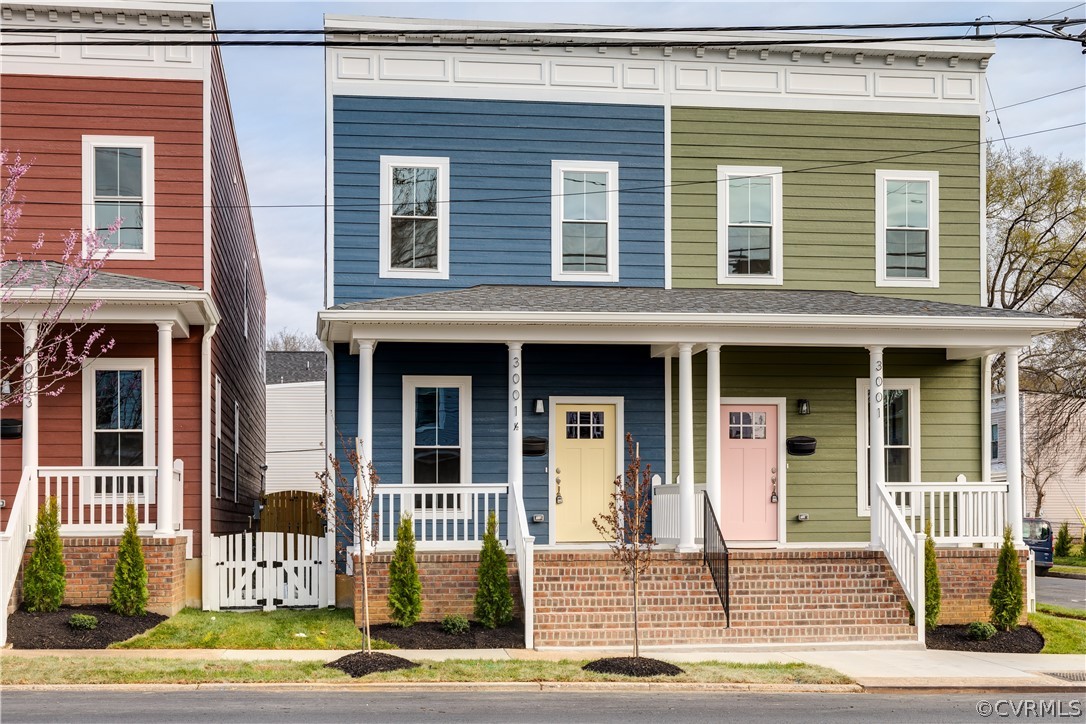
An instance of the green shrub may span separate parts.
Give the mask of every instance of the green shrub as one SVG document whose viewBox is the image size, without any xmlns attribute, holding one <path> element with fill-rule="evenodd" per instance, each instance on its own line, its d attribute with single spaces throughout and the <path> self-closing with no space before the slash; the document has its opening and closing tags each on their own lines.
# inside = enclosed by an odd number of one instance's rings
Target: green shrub
<svg viewBox="0 0 1086 724">
<path fill-rule="evenodd" d="M 510 590 L 508 571 L 508 559 L 497 538 L 497 517 L 492 511 L 488 519 L 479 563 L 477 588 L 474 599 L 474 613 L 476 620 L 484 626 L 491 629 L 504 625 L 512 621 L 514 604 Z"/>
<path fill-rule="evenodd" d="M 441 623 L 441 627 L 444 632 L 453 635 L 462 635 L 467 633 L 470 629 L 470 623 L 466 617 L 461 615 L 451 614 L 444 617 Z"/>
<path fill-rule="evenodd" d="M 98 618 L 92 615 L 75 613 L 67 621 L 69 628 L 80 630 L 92 630 L 96 628 L 98 624 Z"/>
<path fill-rule="evenodd" d="M 26 609 L 32 612 L 54 612 L 58 610 L 64 599 L 66 585 L 65 575 L 66 569 L 63 559 L 63 548 L 59 533 L 59 512 L 56 497 L 50 497 L 46 504 L 39 508 L 36 527 L 34 548 L 25 570 L 23 595 Z"/>
<path fill-rule="evenodd" d="M 1010 528 L 1005 526 L 1003 543 L 1000 550 L 995 579 L 988 599 L 991 611 L 990 621 L 999 630 L 1007 631 L 1016 629 L 1023 609 L 1023 583 L 1016 550 L 1012 541 Z"/>
<path fill-rule="evenodd" d="M 114 570 L 114 576 L 109 599 L 110 608 L 119 615 L 128 616 L 144 615 L 149 601 L 148 580 L 142 547 L 137 531 L 136 513 L 135 504 L 128 502 L 125 511 L 126 526 L 120 543 Z"/>
<path fill-rule="evenodd" d="M 402 627 L 408 627 L 417 622 L 422 612 L 421 587 L 415 555 L 415 539 L 413 521 L 410 515 L 403 515 L 397 529 L 397 542 L 389 568 L 389 583 L 388 604 L 393 622 Z"/>
<path fill-rule="evenodd" d="M 992 638 L 996 633 L 996 628 L 988 622 L 976 621 L 969 624 L 967 635 L 969 639 L 980 641 L 986 641 Z"/>
<path fill-rule="evenodd" d="M 1073 541 L 1069 531 L 1068 523 L 1064 522 L 1060 527 L 1054 543 L 1054 555 L 1060 557 L 1066 557 L 1070 555 L 1072 547 Z"/>
<path fill-rule="evenodd" d="M 941 604 L 941 586 L 939 578 L 935 545 L 931 533 L 931 522 L 927 521 L 925 528 L 925 623 L 928 630 L 937 628 Z"/>
</svg>

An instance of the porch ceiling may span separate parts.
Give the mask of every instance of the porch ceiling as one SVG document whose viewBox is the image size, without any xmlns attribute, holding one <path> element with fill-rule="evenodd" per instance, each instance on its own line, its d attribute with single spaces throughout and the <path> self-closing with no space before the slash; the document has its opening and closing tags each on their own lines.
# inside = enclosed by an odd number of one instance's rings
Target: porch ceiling
<svg viewBox="0 0 1086 724">
<path fill-rule="evenodd" d="M 668 354 L 675 343 L 783 346 L 867 346 L 945 348 L 950 359 L 976 357 L 999 349 L 1027 345 L 1035 334 L 1077 326 L 1080 320 L 976 306 L 833 291 L 718 289 L 682 289 L 548 286 L 485 286 L 339 305 L 319 313 L 319 336 L 330 342 L 354 342 L 358 340 L 502 343 L 512 341 L 543 343 L 652 344 L 656 354 Z"/>
</svg>

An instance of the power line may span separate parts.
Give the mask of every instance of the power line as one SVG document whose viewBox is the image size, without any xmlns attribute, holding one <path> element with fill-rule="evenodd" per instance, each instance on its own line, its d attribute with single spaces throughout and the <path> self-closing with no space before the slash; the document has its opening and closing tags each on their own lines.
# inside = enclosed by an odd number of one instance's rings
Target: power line
<svg viewBox="0 0 1086 724">
<path fill-rule="evenodd" d="M 988 110 L 993 112 L 1019 106 L 1057 96 L 1086 88 L 1086 84 L 1082 84 L 1074 87 L 1065 89 L 1037 97 L 989 109 Z M 991 97 L 991 90 L 989 86 L 989 97 Z"/>
<path fill-rule="evenodd" d="M 864 160 L 825 164 L 798 169 L 784 170 L 778 173 L 757 174 L 757 178 L 802 173 L 810 173 L 854 166 L 860 166 L 899 160 L 916 156 L 949 152 L 981 146 L 990 142 L 983 140 L 928 150 L 908 152 Z M 323 203 L 307 204 L 257 204 L 235 205 L 155 204 L 146 204 L 146 208 L 201 208 L 224 209 L 327 209 L 330 205 Z M 509 202 L 514 201 L 544 203 L 567 195 L 561 194 L 538 194 L 470 199 L 440 200 L 439 204 L 458 204 Z M 633 193 L 718 183 L 716 178 L 708 180 L 635 187 L 588 193 Z M 1086 121 L 1062 126 L 1028 132 L 1004 137 L 1006 141 L 1086 126 Z M 336 203 L 333 208 L 357 211 L 376 211 L 393 204 L 350 204 Z M 34 201 L 33 205 L 83 206 L 92 204 L 75 204 L 58 201 Z"/>
</svg>

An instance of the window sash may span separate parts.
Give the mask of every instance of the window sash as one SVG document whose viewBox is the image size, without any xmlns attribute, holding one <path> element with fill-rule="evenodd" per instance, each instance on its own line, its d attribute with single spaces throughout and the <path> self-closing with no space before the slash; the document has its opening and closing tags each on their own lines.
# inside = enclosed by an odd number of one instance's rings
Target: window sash
<svg viewBox="0 0 1086 724">
<path fill-rule="evenodd" d="M 919 379 L 884 379 L 883 421 L 883 472 L 885 483 L 909 483 L 919 478 L 921 461 L 919 453 L 921 432 Z M 857 430 L 858 440 L 857 453 L 863 457 L 857 460 L 858 512 L 866 517 L 870 509 L 870 418 L 870 381 L 862 378 L 858 380 L 857 399 Z M 892 442 L 891 404 L 903 401 L 903 413 L 900 418 L 899 442 Z M 902 499 L 905 505 L 911 505 L 911 496 L 906 493 Z M 895 392 L 904 393 L 901 397 L 894 397 Z"/>
<path fill-rule="evenodd" d="M 121 250 L 143 250 L 145 175 L 144 151 L 143 147 L 118 146 L 103 144 L 93 146 L 91 175 L 94 228 L 97 233 L 105 234 L 118 218 L 124 219 L 114 237 L 106 242 L 113 248 Z M 110 152 L 116 153 L 111 169 L 102 167 L 108 165 Z M 136 173 L 136 179 L 125 179 L 125 171 L 130 174 Z M 112 182 L 112 188 L 103 189 L 102 184 Z M 114 179 L 103 178 L 108 175 Z"/>
<path fill-rule="evenodd" d="M 608 170 L 562 169 L 561 174 L 561 187 L 560 208 L 562 273 L 607 273 L 609 266 L 608 240 L 610 233 L 610 206 L 608 195 L 611 191 L 611 178 Z M 603 188 L 589 190 L 590 183 Z M 568 191 L 578 185 L 582 190 Z"/>
</svg>

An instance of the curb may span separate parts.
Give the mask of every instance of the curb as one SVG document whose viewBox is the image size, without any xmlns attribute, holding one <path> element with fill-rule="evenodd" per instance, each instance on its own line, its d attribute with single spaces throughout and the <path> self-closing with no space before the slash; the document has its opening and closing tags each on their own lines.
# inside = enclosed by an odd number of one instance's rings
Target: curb
<svg viewBox="0 0 1086 724">
<path fill-rule="evenodd" d="M 152 692 L 166 693 L 182 691 L 251 689 L 268 691 L 353 692 L 455 693 L 460 692 L 542 692 L 555 693 L 578 692 L 638 692 L 655 691 L 705 693 L 743 692 L 758 693 L 864 693 L 864 687 L 856 684 L 768 684 L 744 683 L 594 682 L 419 682 L 415 683 L 371 682 L 343 683 L 314 682 L 310 683 L 213 683 L 191 684 L 108 684 L 4 685 L 4 691 L 54 691 L 77 692 L 81 691 Z"/>
<path fill-rule="evenodd" d="M 1069 579 L 1082 580 L 1086 580 L 1086 573 L 1069 573 L 1049 570 L 1043 577 Z"/>
</svg>

